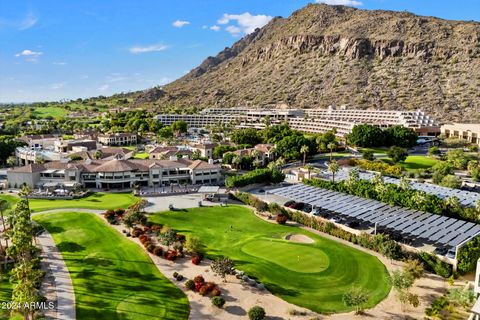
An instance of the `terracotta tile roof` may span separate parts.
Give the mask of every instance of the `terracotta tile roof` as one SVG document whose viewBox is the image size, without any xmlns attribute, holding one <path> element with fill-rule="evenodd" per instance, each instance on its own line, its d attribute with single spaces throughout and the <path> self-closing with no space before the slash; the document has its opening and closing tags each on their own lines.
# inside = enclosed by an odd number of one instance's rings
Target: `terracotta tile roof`
<svg viewBox="0 0 480 320">
<path fill-rule="evenodd" d="M 11 169 L 11 172 L 20 173 L 31 173 L 40 172 L 45 170 L 45 167 L 41 164 L 30 164 L 28 165 Z"/>
</svg>

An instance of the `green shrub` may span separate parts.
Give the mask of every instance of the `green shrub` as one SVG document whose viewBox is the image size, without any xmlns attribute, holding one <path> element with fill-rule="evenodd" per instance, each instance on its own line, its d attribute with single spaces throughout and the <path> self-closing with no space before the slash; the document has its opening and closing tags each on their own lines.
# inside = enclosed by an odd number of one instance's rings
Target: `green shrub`
<svg viewBox="0 0 480 320">
<path fill-rule="evenodd" d="M 191 291 L 195 290 L 195 282 L 192 280 L 190 279 L 185 282 L 185 287 L 189 290 L 193 290 Z"/>
<path fill-rule="evenodd" d="M 251 308 L 250 309 L 248 312 L 248 316 L 250 320 L 262 320 L 264 319 L 266 314 L 264 308 L 263 308 L 259 306 L 255 306 Z"/>
<path fill-rule="evenodd" d="M 480 257 L 480 237 L 476 237 L 471 241 L 467 243 L 459 249 L 458 256 L 457 255 L 458 262 L 457 269 L 459 273 L 464 274 L 469 272 L 475 269 L 477 261 Z"/>
<path fill-rule="evenodd" d="M 242 175 L 234 176 L 227 177 L 225 181 L 225 185 L 230 188 L 248 186 L 246 185 L 257 183 L 271 183 L 275 184 L 280 182 L 285 179 L 285 175 L 280 171 L 273 169 L 256 169 Z"/>
<path fill-rule="evenodd" d="M 217 307 L 220 308 L 222 308 L 223 307 L 225 303 L 225 299 L 221 297 L 217 296 L 213 296 L 211 299 L 212 304 Z"/>
</svg>

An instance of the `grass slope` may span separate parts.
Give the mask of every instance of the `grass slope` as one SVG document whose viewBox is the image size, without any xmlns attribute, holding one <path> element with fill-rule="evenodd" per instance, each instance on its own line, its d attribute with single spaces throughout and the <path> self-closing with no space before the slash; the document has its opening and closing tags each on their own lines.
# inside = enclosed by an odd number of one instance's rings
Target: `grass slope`
<svg viewBox="0 0 480 320">
<path fill-rule="evenodd" d="M 58 118 L 64 118 L 68 113 L 68 112 L 65 108 L 53 106 L 49 106 L 47 107 L 36 107 L 34 111 L 34 115 L 39 118 L 45 118 L 49 117 Z"/>
<path fill-rule="evenodd" d="M 263 221 L 255 216 L 248 208 L 240 206 L 230 206 L 228 207 L 207 207 L 171 212 L 158 213 L 150 217 L 152 221 L 166 225 L 182 233 L 194 233 L 206 247 L 208 257 L 227 256 L 234 260 L 239 268 L 248 274 L 257 277 L 272 292 L 289 302 L 318 312 L 325 313 L 351 311 L 342 302 L 342 295 L 354 285 L 370 293 L 370 298 L 365 307 L 372 307 L 385 298 L 390 290 L 386 268 L 377 258 L 360 251 L 296 227 L 282 226 Z M 294 243 L 283 240 L 284 236 L 291 233 L 304 234 L 316 241 L 312 244 Z"/>
<path fill-rule="evenodd" d="M 98 217 L 92 214 L 67 212 L 36 215 L 34 219 L 47 228 L 52 235 L 65 260 L 73 282 L 76 299 L 77 319 L 141 320 L 146 319 L 187 319 L 189 314 L 188 300 L 184 294 L 160 273 L 147 255 L 138 245 L 126 239 L 112 228 L 107 225 Z"/>
<path fill-rule="evenodd" d="M 64 200 L 30 199 L 30 207 L 33 212 L 36 212 L 61 208 L 75 208 L 96 209 L 101 210 L 121 208 L 125 208 L 134 203 L 138 198 L 129 193 L 106 193 L 98 192 L 84 198 L 69 200 Z"/>
<path fill-rule="evenodd" d="M 417 155 L 415 156 L 408 156 L 404 162 L 401 162 L 397 164 L 402 167 L 407 171 L 411 171 L 421 169 L 427 169 L 433 167 L 439 160 L 426 156 Z M 380 160 L 392 165 L 394 164 L 390 158 L 384 158 Z"/>
</svg>

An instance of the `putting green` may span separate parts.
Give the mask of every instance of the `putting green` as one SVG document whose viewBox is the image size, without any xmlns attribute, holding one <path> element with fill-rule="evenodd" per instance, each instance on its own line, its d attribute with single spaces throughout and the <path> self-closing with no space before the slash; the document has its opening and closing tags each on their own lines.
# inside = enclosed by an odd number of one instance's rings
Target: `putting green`
<svg viewBox="0 0 480 320">
<path fill-rule="evenodd" d="M 390 291 L 387 269 L 376 257 L 297 227 L 279 225 L 264 221 L 255 216 L 251 210 L 244 206 L 231 205 L 227 207 L 206 207 L 157 213 L 150 216 L 151 220 L 169 227 L 184 234 L 192 233 L 196 235 L 205 247 L 206 254 L 210 259 L 225 255 L 235 261 L 236 267 L 263 283 L 272 293 L 293 304 L 322 313 L 334 313 L 351 311 L 354 309 L 345 306 L 342 300 L 343 295 L 353 286 L 368 292 L 369 300 L 364 304 L 364 308 L 371 308 L 384 299 Z M 285 236 L 293 234 L 307 236 L 315 242 L 307 244 L 285 240 Z"/>
<path fill-rule="evenodd" d="M 282 267 L 295 272 L 306 273 L 316 273 L 321 272 L 328 268 L 329 264 L 329 258 L 323 251 L 317 248 L 311 248 L 306 245 L 289 243 L 284 240 L 270 240 L 265 239 L 261 240 L 255 240 L 248 243 L 241 248 L 243 252 L 257 258 L 275 263 Z"/>
</svg>

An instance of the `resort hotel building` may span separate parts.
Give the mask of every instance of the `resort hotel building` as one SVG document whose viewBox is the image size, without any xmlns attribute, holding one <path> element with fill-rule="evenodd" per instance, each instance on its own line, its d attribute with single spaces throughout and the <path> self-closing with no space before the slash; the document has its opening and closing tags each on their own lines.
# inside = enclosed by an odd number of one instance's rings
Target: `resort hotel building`
<svg viewBox="0 0 480 320">
<path fill-rule="evenodd" d="M 213 160 L 209 162 L 198 160 L 181 159 L 159 160 L 150 160 L 124 159 L 120 157 L 110 160 L 99 160 L 59 161 L 47 162 L 43 164 L 33 163 L 24 166 L 11 169 L 7 171 L 8 184 L 15 189 L 25 183 L 32 188 L 54 188 L 58 186 L 69 187 L 81 186 L 86 188 L 107 189 L 130 189 L 136 186 L 152 187 L 157 186 L 166 186 L 184 184 L 220 184 L 221 176 L 220 166 L 213 164 Z"/>
<path fill-rule="evenodd" d="M 237 128 L 251 128 L 262 129 L 268 124 L 274 125 L 287 122 L 292 129 L 312 133 L 322 133 L 336 128 L 337 135 L 342 136 L 349 134 L 354 126 L 358 124 L 369 124 L 379 126 L 383 128 L 398 125 L 413 129 L 421 136 L 434 136 L 440 134 L 440 126 L 436 121 L 421 111 L 362 110 L 358 109 L 350 109 L 344 106 L 338 108 L 331 105 L 328 109 L 253 109 L 239 108 L 231 109 L 215 108 L 205 109 L 197 114 L 159 114 L 155 118 L 166 126 L 180 120 L 185 122 L 192 128 L 202 128 L 229 124 Z"/>
</svg>

